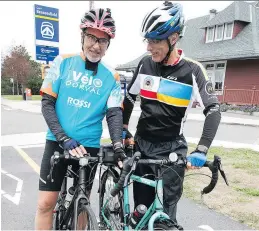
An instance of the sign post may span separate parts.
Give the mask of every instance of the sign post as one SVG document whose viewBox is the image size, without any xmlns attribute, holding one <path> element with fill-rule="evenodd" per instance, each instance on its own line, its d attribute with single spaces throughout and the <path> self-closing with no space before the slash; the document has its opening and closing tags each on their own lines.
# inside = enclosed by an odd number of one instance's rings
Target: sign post
<svg viewBox="0 0 259 231">
<path fill-rule="evenodd" d="M 12 90 L 14 96 L 14 79 L 12 78 L 10 78 L 10 82 L 12 83 Z"/>
<path fill-rule="evenodd" d="M 59 55 L 59 9 L 34 4 L 34 8 L 35 28 L 35 40 L 36 56 L 36 60 L 45 61 L 48 65 L 49 61 L 53 61 L 56 56 Z"/>
</svg>

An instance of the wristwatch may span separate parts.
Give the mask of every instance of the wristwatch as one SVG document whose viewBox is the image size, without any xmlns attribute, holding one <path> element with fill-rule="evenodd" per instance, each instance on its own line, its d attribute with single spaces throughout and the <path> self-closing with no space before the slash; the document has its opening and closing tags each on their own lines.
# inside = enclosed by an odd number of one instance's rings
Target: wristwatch
<svg viewBox="0 0 259 231">
<path fill-rule="evenodd" d="M 204 153 L 207 154 L 208 148 L 206 146 L 202 145 L 198 145 L 196 150 Z"/>
<path fill-rule="evenodd" d="M 123 148 L 123 146 L 121 142 L 117 142 L 113 144 L 113 147 L 114 151 L 120 148 Z"/>
</svg>

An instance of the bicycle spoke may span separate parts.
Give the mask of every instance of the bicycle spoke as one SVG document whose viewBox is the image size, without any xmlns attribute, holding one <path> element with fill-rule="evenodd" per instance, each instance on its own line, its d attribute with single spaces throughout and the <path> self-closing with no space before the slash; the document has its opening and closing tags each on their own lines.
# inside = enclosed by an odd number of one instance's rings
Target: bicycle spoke
<svg viewBox="0 0 259 231">
<path fill-rule="evenodd" d="M 121 208 L 119 195 L 118 195 L 115 197 L 110 197 L 110 192 L 111 190 L 114 186 L 113 178 L 112 176 L 108 176 L 108 177 L 105 184 L 105 190 L 103 200 L 103 202 L 106 202 L 108 200 L 105 211 L 104 212 L 105 215 L 109 221 L 112 228 L 116 230 L 120 230 L 122 229 L 122 225 L 120 221 L 121 220 L 120 215 L 120 210 Z"/>
<path fill-rule="evenodd" d="M 78 216 L 77 226 L 77 230 L 89 230 L 90 224 L 89 224 L 90 222 L 88 217 L 88 213 L 87 215 L 86 211 L 82 211 Z"/>
</svg>

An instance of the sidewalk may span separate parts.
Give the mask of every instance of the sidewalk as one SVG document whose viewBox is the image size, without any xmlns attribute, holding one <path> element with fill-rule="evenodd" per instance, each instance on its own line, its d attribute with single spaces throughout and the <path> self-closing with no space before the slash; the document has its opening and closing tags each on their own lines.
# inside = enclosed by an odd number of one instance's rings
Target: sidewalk
<svg viewBox="0 0 259 231">
<path fill-rule="evenodd" d="M 46 132 L 41 132 L 37 133 L 32 133 L 14 134 L 1 136 L 1 145 L 2 147 L 11 146 L 18 146 L 22 148 L 44 147 L 46 135 Z M 213 147 L 221 147 L 237 149 L 243 148 L 250 149 L 255 151 L 259 151 L 259 145 L 253 144 L 249 144 L 226 141 L 218 140 L 213 140 L 212 144 L 210 145 Z M 188 143 L 198 144 L 199 140 L 198 138 L 192 137 L 185 137 Z M 110 137 L 108 129 L 104 129 L 102 135 L 102 139 L 106 139 Z M 135 134 L 135 130 L 130 132 L 134 135 Z"/>
<path fill-rule="evenodd" d="M 221 123 L 225 124 L 236 125 L 241 125 L 259 127 L 259 118 L 255 116 L 243 115 L 225 112 L 221 112 L 221 116 L 222 114 Z M 22 110 L 35 113 L 41 113 L 41 102 L 39 101 L 21 101 L 9 100 L 1 98 L 1 104 L 10 109 L 15 109 Z M 187 117 L 188 121 L 192 120 L 193 121 L 204 121 L 205 117 L 202 112 L 202 108 L 192 108 L 189 113 Z M 139 102 L 136 102 L 134 109 L 132 113 L 133 116 L 139 116 L 141 111 L 140 107 L 139 106 Z"/>
</svg>

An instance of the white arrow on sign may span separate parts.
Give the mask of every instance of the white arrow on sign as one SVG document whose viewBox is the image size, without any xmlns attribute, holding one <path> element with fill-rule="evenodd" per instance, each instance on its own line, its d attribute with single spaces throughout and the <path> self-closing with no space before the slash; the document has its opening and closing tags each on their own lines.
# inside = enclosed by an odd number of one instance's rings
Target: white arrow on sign
<svg viewBox="0 0 259 231">
<path fill-rule="evenodd" d="M 7 199 L 11 201 L 15 204 L 18 205 L 20 201 L 21 195 L 21 193 L 23 182 L 24 181 L 16 177 L 11 174 L 10 174 L 2 169 L 1 168 L 1 173 L 2 173 L 11 178 L 17 181 L 16 191 L 14 195 L 15 196 L 12 196 L 8 194 L 3 190 L 1 188 L 1 195 L 2 195 Z"/>
</svg>

